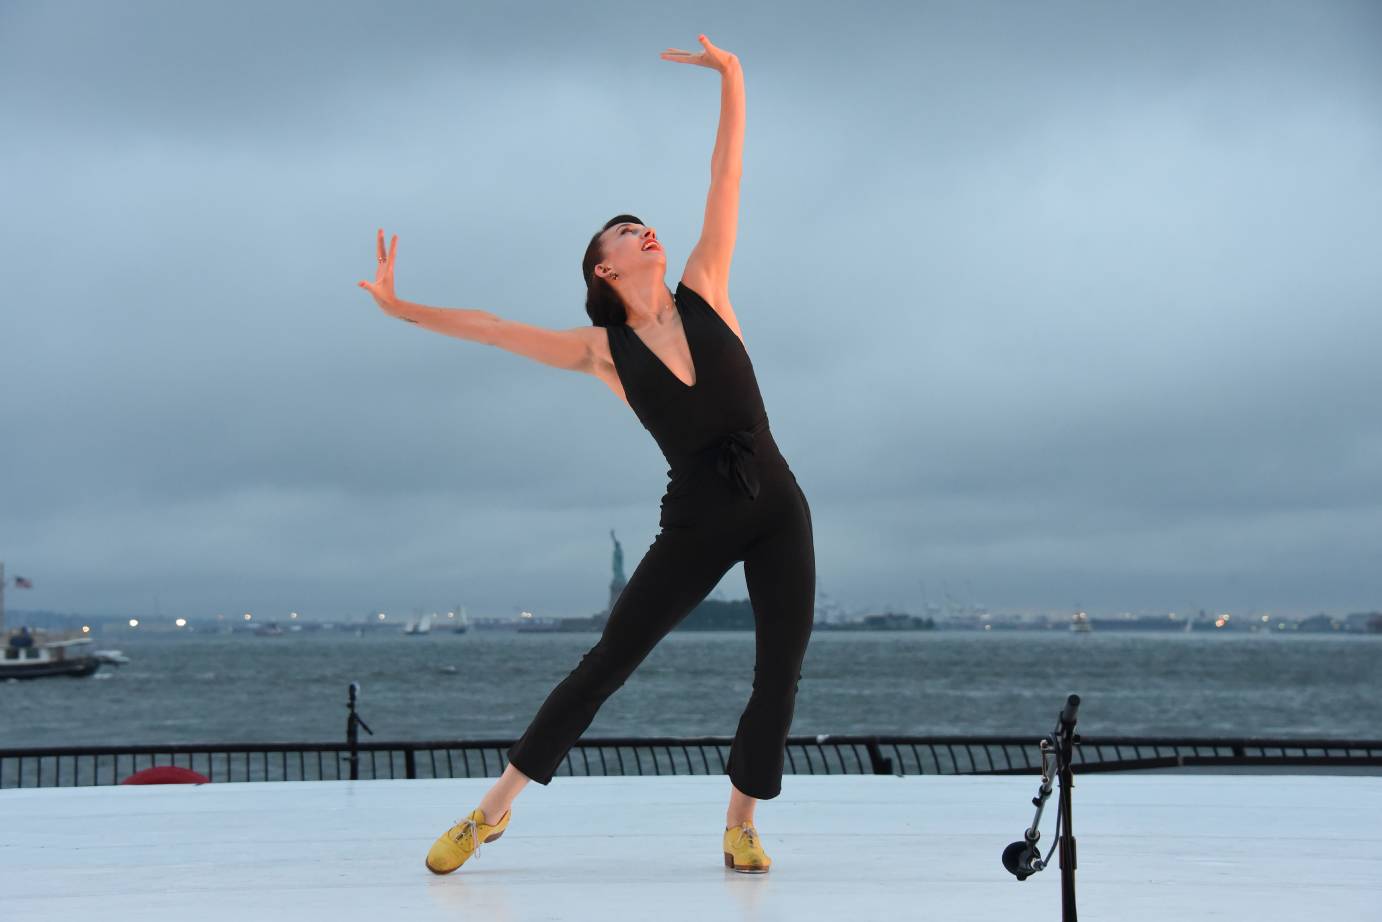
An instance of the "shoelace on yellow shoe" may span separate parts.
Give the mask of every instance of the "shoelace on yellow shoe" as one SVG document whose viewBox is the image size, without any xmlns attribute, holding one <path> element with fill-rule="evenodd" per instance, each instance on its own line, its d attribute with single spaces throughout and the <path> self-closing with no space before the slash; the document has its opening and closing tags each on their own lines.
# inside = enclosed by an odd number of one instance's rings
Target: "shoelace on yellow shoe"
<svg viewBox="0 0 1382 922">
<path fill-rule="evenodd" d="M 736 840 L 736 845 L 740 841 L 747 839 L 750 847 L 755 845 L 756 830 L 751 826 L 746 823 L 740 825 L 740 835 L 738 840 Z"/>
<path fill-rule="evenodd" d="M 465 835 L 470 834 L 473 845 L 472 851 L 472 855 L 477 858 L 479 857 L 481 844 L 478 832 L 478 826 L 473 817 L 467 817 L 463 819 L 458 819 L 455 825 L 461 826 L 462 830 L 460 834 L 454 837 L 458 845 L 462 845 Z"/>
</svg>

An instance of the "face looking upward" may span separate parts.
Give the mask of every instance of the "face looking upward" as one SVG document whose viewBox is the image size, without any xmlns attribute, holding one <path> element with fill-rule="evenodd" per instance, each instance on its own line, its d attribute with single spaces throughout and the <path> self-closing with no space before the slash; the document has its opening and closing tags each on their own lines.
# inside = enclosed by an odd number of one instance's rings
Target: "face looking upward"
<svg viewBox="0 0 1382 922">
<path fill-rule="evenodd" d="M 604 257 L 596 267 L 595 272 L 613 284 L 628 281 L 634 282 L 636 288 L 639 280 L 661 278 L 665 272 L 666 262 L 665 254 L 653 228 L 643 225 L 625 222 L 606 229 L 602 235 L 602 248 Z M 611 270 L 617 279 L 610 279 Z"/>
</svg>

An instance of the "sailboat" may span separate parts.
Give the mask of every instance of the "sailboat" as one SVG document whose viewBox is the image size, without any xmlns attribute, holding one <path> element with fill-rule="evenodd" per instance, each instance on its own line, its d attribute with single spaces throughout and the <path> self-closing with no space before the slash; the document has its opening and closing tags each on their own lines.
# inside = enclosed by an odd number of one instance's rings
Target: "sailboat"
<svg viewBox="0 0 1382 922">
<path fill-rule="evenodd" d="M 470 626 L 470 620 L 465 610 L 465 606 L 462 605 L 457 607 L 459 615 L 455 622 L 453 629 L 454 633 L 466 633 Z"/>
<path fill-rule="evenodd" d="M 419 619 L 409 618 L 402 632 L 408 635 L 422 635 L 430 633 L 433 621 L 433 615 L 429 613 L 423 616 Z"/>
</svg>

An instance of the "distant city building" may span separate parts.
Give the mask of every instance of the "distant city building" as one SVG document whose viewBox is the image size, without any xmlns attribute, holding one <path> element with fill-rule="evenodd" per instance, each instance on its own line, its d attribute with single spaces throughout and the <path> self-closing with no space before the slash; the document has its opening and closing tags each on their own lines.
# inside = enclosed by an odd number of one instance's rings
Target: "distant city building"
<svg viewBox="0 0 1382 922">
<path fill-rule="evenodd" d="M 1327 614 L 1322 612 L 1300 620 L 1296 629 L 1302 632 L 1332 632 L 1340 629 L 1340 624 Z"/>
<path fill-rule="evenodd" d="M 1382 633 L 1382 612 L 1357 612 L 1348 614 L 1343 620 L 1342 625 L 1343 630 L 1350 632 L 1375 633 Z"/>
</svg>

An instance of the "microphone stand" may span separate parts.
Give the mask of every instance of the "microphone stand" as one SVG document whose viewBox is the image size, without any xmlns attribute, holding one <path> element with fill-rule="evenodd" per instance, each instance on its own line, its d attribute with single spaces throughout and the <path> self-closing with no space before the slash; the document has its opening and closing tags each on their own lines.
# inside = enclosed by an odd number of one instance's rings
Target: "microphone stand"
<svg viewBox="0 0 1382 922">
<path fill-rule="evenodd" d="M 1040 793 L 1031 800 L 1036 808 L 1035 817 L 1030 827 L 1024 831 L 1024 839 L 1007 845 L 1002 854 L 1002 865 L 1020 881 L 1046 867 L 1049 863 L 1051 849 L 1042 857 L 1037 846 L 1040 835 L 1039 826 L 1045 804 L 1052 791 L 1051 777 L 1055 774 L 1060 784 L 1055 845 L 1059 850 L 1062 885 L 1062 922 L 1077 922 L 1075 895 L 1076 843 L 1072 832 L 1073 747 L 1079 743 L 1079 736 L 1073 732 L 1080 699 L 1078 695 L 1070 694 L 1061 712 L 1055 729 L 1051 735 L 1039 740 L 1042 759 Z M 1054 772 L 1049 761 L 1054 760 Z"/>
</svg>

